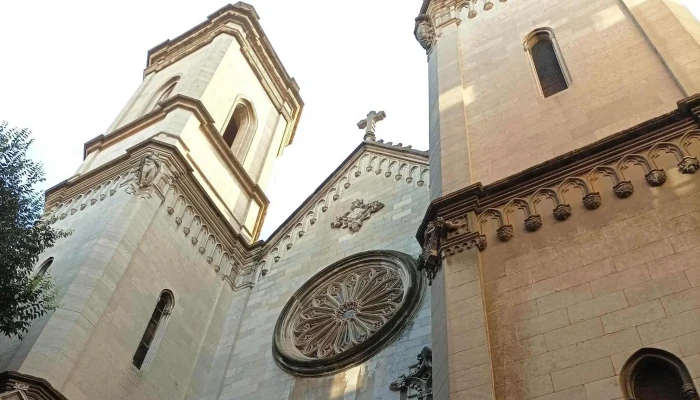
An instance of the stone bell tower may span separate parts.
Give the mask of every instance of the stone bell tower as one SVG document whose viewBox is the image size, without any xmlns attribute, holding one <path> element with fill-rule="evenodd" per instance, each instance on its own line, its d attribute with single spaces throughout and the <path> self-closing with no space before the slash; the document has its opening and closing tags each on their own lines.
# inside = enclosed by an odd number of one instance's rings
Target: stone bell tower
<svg viewBox="0 0 700 400">
<path fill-rule="evenodd" d="M 649 381 L 628 379 L 639 371 L 637 360 L 657 354 L 649 349 L 662 339 L 676 340 L 677 332 L 696 332 L 696 305 L 683 304 L 686 316 L 666 314 L 658 298 L 669 292 L 692 297 L 682 269 L 691 267 L 694 256 L 675 245 L 667 215 L 673 211 L 674 223 L 687 223 L 694 208 L 679 210 L 677 204 L 691 203 L 697 186 L 692 175 L 700 168 L 696 141 L 700 84 L 700 23 L 679 0 L 425 0 L 416 19 L 414 34 L 428 56 L 431 202 L 417 237 L 423 246 L 422 265 L 432 279 L 431 297 L 432 349 L 434 399 L 572 399 L 653 398 L 630 389 Z M 698 398 L 686 371 L 672 389 L 690 398 Z M 673 349 L 664 358 L 681 372 L 679 357 L 695 355 Z M 669 289 L 658 289 L 677 270 Z M 697 249 L 698 241 L 694 236 L 687 247 Z M 636 311 L 645 318 L 632 319 Z"/>
<path fill-rule="evenodd" d="M 429 77 L 431 172 L 435 178 L 431 189 L 433 198 L 450 193 L 475 182 L 490 183 L 675 109 L 677 101 L 699 92 L 698 63 L 700 56 L 700 31 L 697 20 L 679 0 L 616 0 L 555 2 L 490 0 L 425 0 L 416 19 L 415 36 L 427 53 Z M 549 96 L 542 86 L 558 80 L 563 89 Z"/>
<path fill-rule="evenodd" d="M 45 380 L 69 399 L 103 398 L 162 399 L 199 398 L 230 306 L 252 282 L 254 274 L 251 260 L 269 201 L 264 192 L 274 161 L 293 140 L 303 105 L 296 82 L 288 74 L 260 26 L 254 7 L 241 2 L 223 7 L 200 24 L 172 40 L 165 41 L 149 51 L 143 81 L 106 132 L 84 144 L 84 162 L 73 176 L 46 192 L 46 213 L 59 219 L 55 226 L 74 232 L 40 257 L 50 263 L 49 273 L 56 279 L 60 307 L 50 316 L 36 322 L 23 341 L 0 341 L 0 368 Z"/>
</svg>

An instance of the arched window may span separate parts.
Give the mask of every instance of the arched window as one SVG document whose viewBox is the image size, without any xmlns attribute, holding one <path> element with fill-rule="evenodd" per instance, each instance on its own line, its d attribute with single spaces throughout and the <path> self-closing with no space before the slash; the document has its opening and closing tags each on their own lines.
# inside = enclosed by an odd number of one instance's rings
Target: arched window
<svg viewBox="0 0 700 400">
<path fill-rule="evenodd" d="M 534 76 L 543 97 L 547 98 L 568 88 L 570 84 L 570 80 L 552 30 L 546 28 L 542 28 L 534 31 L 527 36 L 524 40 L 525 50 L 528 54 L 534 71 Z"/>
<path fill-rule="evenodd" d="M 169 80 L 159 89 L 155 92 L 151 99 L 147 104 L 143 112 L 146 113 L 153 111 L 161 101 L 168 99 L 172 94 L 179 80 L 179 77 L 174 77 Z"/>
<path fill-rule="evenodd" d="M 673 354 L 659 349 L 643 348 L 631 356 L 626 362 L 621 371 L 620 377 L 623 394 L 626 399 L 647 400 L 698 400 L 697 393 L 689 373 L 683 362 Z"/>
<path fill-rule="evenodd" d="M 53 263 L 54 259 L 53 257 L 49 257 L 49 258 L 45 260 L 37 270 L 36 275 L 35 273 L 35 278 L 39 278 L 45 275 L 52 263 Z"/>
<path fill-rule="evenodd" d="M 160 293 L 159 299 L 153 312 L 137 349 L 133 357 L 133 365 L 139 369 L 145 371 L 154 357 L 156 349 L 162 339 L 166 323 L 171 313 L 174 303 L 174 298 L 172 294 L 169 290 L 165 290 Z"/>
<path fill-rule="evenodd" d="M 241 162 L 244 160 L 250 146 L 256 127 L 256 120 L 254 111 L 252 106 L 247 100 L 241 100 L 235 106 L 222 134 L 224 140 Z"/>
</svg>

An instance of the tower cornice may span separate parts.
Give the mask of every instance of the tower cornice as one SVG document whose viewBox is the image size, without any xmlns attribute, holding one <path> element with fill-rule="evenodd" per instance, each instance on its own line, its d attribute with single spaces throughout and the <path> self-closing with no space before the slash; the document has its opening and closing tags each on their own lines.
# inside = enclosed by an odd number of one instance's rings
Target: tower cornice
<svg viewBox="0 0 700 400">
<path fill-rule="evenodd" d="M 201 130 L 217 152 L 220 158 L 224 161 L 244 192 L 254 200 L 261 208 L 253 230 L 253 238 L 257 238 L 261 228 L 265 213 L 269 204 L 269 200 L 262 189 L 251 177 L 229 149 L 214 124 L 214 120 L 200 101 L 184 95 L 175 95 L 163 101 L 151 112 L 123 126 L 107 135 L 100 135 L 86 142 L 84 146 L 84 157 L 93 152 L 106 148 L 115 143 L 123 140 L 149 126 L 161 121 L 173 110 L 182 109 L 192 113 L 199 121 Z M 161 135 L 172 136 L 166 132 L 162 132 Z M 180 137 L 173 138 L 179 141 Z M 241 225 L 244 221 L 238 221 Z M 78 178 L 74 177 L 67 181 Z"/>
<path fill-rule="evenodd" d="M 259 23 L 259 16 L 252 6 L 241 1 L 233 5 L 229 4 L 208 16 L 207 20 L 173 39 L 167 40 L 148 51 L 147 65 L 144 71 L 144 77 L 154 72 L 160 71 L 212 42 L 218 36 L 224 34 L 234 37 L 237 41 L 246 60 L 262 84 L 277 111 L 284 115 L 289 123 L 278 154 L 288 145 L 292 143 L 297 126 L 304 104 L 299 92 L 299 87 L 294 79 L 287 72 Z"/>
</svg>

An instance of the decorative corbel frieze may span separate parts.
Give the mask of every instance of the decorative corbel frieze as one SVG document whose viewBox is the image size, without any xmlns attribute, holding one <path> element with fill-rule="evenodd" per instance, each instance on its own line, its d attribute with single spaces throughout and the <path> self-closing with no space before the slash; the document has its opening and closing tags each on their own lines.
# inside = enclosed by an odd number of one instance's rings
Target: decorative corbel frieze
<svg viewBox="0 0 700 400">
<path fill-rule="evenodd" d="M 448 255 L 448 246 L 440 241 L 443 236 L 435 236 L 434 231 L 441 232 L 435 226 L 434 215 L 441 215 L 444 219 L 457 218 L 475 211 L 480 233 L 507 243 L 523 232 L 539 232 L 552 222 L 545 211 L 551 210 L 555 221 L 566 222 L 572 214 L 573 201 L 582 201 L 584 208 L 592 212 L 602 207 L 603 201 L 611 202 L 632 197 L 641 182 L 635 181 L 641 174 L 646 185 L 661 191 L 669 178 L 684 183 L 700 171 L 700 128 L 694 110 L 700 110 L 700 97 L 693 97 L 680 102 L 678 111 L 650 121 L 601 141 L 533 167 L 523 172 L 486 186 L 477 183 L 433 201 L 417 235 L 417 239 L 424 245 L 423 260 L 424 268 L 434 275 L 440 255 Z M 486 241 L 481 242 L 473 238 L 470 244 L 485 247 Z M 524 229 L 520 229 L 518 220 L 523 221 Z M 648 195 L 648 191 L 642 190 L 640 195 Z"/>
</svg>

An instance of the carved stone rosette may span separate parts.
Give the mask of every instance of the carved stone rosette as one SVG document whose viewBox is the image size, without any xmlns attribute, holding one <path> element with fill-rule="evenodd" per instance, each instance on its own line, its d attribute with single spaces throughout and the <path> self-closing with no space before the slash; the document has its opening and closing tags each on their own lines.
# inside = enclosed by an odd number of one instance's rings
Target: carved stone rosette
<svg viewBox="0 0 700 400">
<path fill-rule="evenodd" d="M 420 307 L 424 290 L 424 278 L 416 269 L 414 259 L 406 254 L 392 251 L 370 251 L 356 254 L 332 264 L 314 276 L 295 293 L 284 308 L 275 327 L 273 347 L 274 356 L 278 364 L 289 373 L 300 376 L 320 376 L 330 374 L 366 361 L 398 337 L 410 323 Z"/>
<path fill-rule="evenodd" d="M 599 208 L 602 203 L 602 200 L 601 196 L 599 192 L 592 192 L 583 197 L 583 203 L 585 208 L 589 210 L 594 210 L 598 208 Z"/>
<path fill-rule="evenodd" d="M 630 181 L 620 181 L 614 185 L 613 190 L 617 197 L 622 199 L 626 198 L 630 196 L 634 193 L 634 187 Z"/>
<path fill-rule="evenodd" d="M 645 176 L 645 180 L 650 186 L 655 187 L 661 186 L 667 181 L 667 176 L 666 172 L 662 169 L 651 169 Z"/>
<path fill-rule="evenodd" d="M 568 204 L 559 204 L 553 211 L 554 217 L 559 221 L 564 221 L 569 218 L 572 214 L 572 210 L 570 205 Z"/>
<path fill-rule="evenodd" d="M 409 374 L 401 376 L 390 384 L 390 390 L 395 391 L 407 392 L 406 394 L 408 398 L 414 398 L 418 400 L 433 400 L 432 387 L 432 352 L 430 348 L 424 347 L 419 355 L 417 355 L 417 363 L 409 366 Z"/>
<path fill-rule="evenodd" d="M 504 225 L 500 227 L 499 227 L 497 231 L 497 235 L 500 241 L 503 242 L 507 242 L 514 237 L 514 230 L 512 225 Z"/>
<path fill-rule="evenodd" d="M 700 161 L 696 157 L 686 156 L 679 162 L 678 167 L 679 171 L 684 174 L 693 174 L 700 169 Z"/>
</svg>

